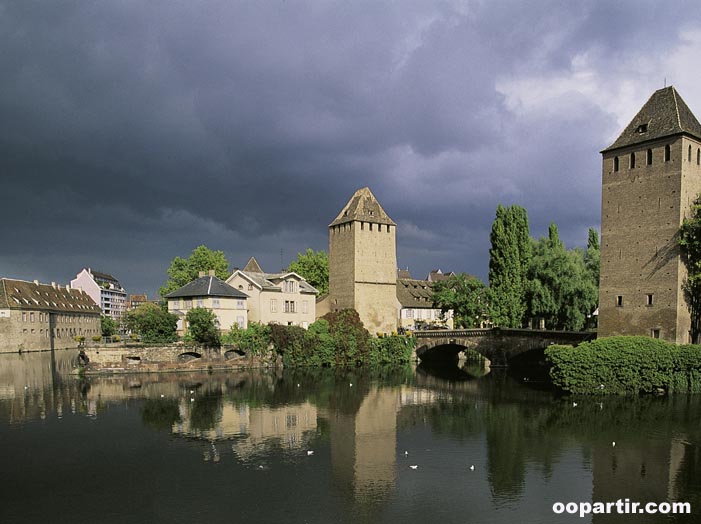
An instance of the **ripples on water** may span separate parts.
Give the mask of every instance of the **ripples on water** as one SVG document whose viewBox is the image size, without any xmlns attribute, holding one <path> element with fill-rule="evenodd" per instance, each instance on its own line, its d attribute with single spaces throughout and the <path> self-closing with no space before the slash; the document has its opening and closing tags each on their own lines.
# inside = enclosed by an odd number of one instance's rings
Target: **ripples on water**
<svg viewBox="0 0 701 524">
<path fill-rule="evenodd" d="M 479 371 L 409 369 L 338 372 L 332 371 L 251 371 L 222 374 L 132 375 L 81 380 L 69 374 L 71 352 L 58 352 L 53 360 L 50 354 L 0 355 L 0 449 L 3 483 L 0 522 L 388 522 L 485 522 L 699 522 L 698 517 L 604 516 L 583 519 L 552 514 L 553 502 L 634 500 L 659 502 L 680 499 L 700 508 L 699 399 L 695 395 L 667 398 L 559 397 L 537 383 L 495 372 L 475 379 Z"/>
</svg>

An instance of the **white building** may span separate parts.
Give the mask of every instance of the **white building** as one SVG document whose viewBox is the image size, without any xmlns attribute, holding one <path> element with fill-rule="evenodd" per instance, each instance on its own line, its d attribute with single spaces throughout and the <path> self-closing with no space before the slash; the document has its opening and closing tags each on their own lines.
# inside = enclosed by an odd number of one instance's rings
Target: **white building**
<svg viewBox="0 0 701 524">
<path fill-rule="evenodd" d="M 111 275 L 91 270 L 91 268 L 84 268 L 71 282 L 71 288 L 82 290 L 90 296 L 95 303 L 99 305 L 103 313 L 116 321 L 120 320 L 126 309 L 127 294 L 117 279 Z"/>
</svg>

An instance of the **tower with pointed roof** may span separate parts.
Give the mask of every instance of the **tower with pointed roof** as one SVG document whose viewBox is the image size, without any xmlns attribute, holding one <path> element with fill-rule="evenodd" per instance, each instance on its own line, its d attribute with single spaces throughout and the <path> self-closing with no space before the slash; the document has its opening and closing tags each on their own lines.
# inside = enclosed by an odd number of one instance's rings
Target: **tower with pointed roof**
<svg viewBox="0 0 701 524">
<path fill-rule="evenodd" d="M 368 187 L 357 190 L 329 227 L 329 306 L 332 311 L 353 307 L 359 314 L 366 328 L 372 333 L 390 333 L 397 330 L 396 261 L 396 225 L 383 209 Z"/>
<path fill-rule="evenodd" d="M 601 256 L 598 336 L 627 335 L 643 335 L 678 343 L 688 343 L 690 339 L 690 316 L 683 289 L 686 271 L 678 245 L 678 232 L 683 219 L 689 215 L 692 201 L 701 191 L 701 125 L 673 86 L 655 92 L 612 145 L 602 151 L 603 158 L 602 177 Z"/>
</svg>

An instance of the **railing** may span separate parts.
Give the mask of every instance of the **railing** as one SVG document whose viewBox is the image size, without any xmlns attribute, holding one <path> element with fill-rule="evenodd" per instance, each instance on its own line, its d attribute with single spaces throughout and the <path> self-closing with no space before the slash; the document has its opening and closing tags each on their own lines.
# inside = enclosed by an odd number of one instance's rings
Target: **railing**
<svg viewBox="0 0 701 524">
<path fill-rule="evenodd" d="M 494 327 L 496 328 L 481 328 L 469 329 L 447 330 L 430 330 L 414 331 L 413 334 L 415 338 L 450 338 L 467 337 L 490 336 L 504 335 L 509 336 L 538 336 L 555 337 L 559 336 L 564 337 L 583 337 L 586 339 L 596 337 L 596 332 L 576 331 L 564 331 L 546 330 L 507 328 Z"/>
</svg>

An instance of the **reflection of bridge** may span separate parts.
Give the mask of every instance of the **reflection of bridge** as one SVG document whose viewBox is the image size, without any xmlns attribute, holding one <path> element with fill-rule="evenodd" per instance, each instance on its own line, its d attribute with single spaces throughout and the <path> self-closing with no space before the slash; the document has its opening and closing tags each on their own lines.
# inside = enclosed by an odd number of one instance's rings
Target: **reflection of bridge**
<svg viewBox="0 0 701 524">
<path fill-rule="evenodd" d="M 595 332 L 577 332 L 492 328 L 490 329 L 466 329 L 446 331 L 442 330 L 430 331 L 417 331 L 413 333 L 417 340 L 416 349 L 416 356 L 420 359 L 440 358 L 444 356 L 455 356 L 467 349 L 474 350 L 489 360 L 493 366 L 506 365 L 511 358 L 533 350 L 541 350 L 552 344 L 561 344 L 576 345 L 582 342 L 595 338 Z"/>
</svg>

